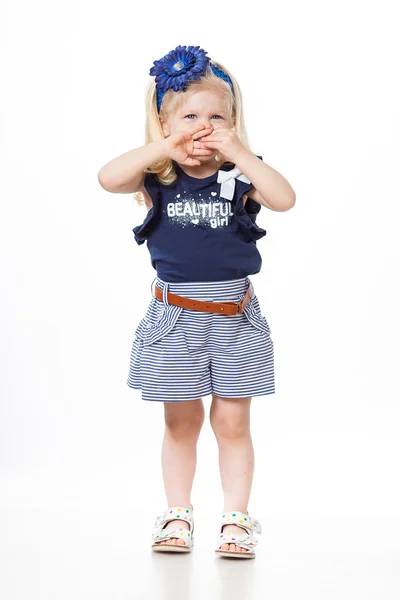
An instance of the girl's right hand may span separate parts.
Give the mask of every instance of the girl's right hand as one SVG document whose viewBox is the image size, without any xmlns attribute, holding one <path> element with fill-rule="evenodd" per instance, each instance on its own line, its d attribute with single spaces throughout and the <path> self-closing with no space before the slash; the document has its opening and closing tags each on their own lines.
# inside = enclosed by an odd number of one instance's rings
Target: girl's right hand
<svg viewBox="0 0 400 600">
<path fill-rule="evenodd" d="M 186 131 L 182 131 L 176 132 L 165 138 L 164 142 L 167 148 L 168 158 L 172 159 L 181 164 L 192 166 L 200 165 L 202 162 L 190 156 L 211 156 L 215 152 L 211 149 L 202 148 L 201 143 L 196 141 L 197 139 L 212 133 L 213 129 L 204 125 L 200 125 Z"/>
</svg>

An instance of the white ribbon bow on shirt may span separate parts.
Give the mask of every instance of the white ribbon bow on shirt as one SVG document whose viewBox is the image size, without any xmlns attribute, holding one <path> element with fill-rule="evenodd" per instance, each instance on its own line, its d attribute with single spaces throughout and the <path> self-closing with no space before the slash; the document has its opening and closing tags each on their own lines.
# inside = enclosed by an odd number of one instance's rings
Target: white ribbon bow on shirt
<svg viewBox="0 0 400 600">
<path fill-rule="evenodd" d="M 240 171 L 239 167 L 235 167 L 235 168 L 229 171 L 219 170 L 218 175 L 217 182 L 221 183 L 221 187 L 220 196 L 228 200 L 232 200 L 233 198 L 235 187 L 235 178 L 246 183 L 251 183 L 249 179 Z"/>
</svg>

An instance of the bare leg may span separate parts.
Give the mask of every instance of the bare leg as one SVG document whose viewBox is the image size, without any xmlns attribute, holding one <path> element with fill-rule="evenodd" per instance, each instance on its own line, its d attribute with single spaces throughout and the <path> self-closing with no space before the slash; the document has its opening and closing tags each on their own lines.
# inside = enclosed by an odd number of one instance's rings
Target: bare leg
<svg viewBox="0 0 400 600">
<path fill-rule="evenodd" d="M 215 434 L 219 449 L 219 463 L 221 478 L 224 494 L 224 511 L 238 510 L 247 513 L 254 472 L 254 451 L 250 429 L 250 411 L 251 397 L 245 398 L 222 398 L 213 394 L 213 399 L 210 411 L 210 423 Z M 244 530 L 235 525 L 224 525 L 223 533 L 232 533 L 243 534 Z M 247 550 L 233 544 L 222 544 L 221 549 L 227 550 L 247 552 Z"/>
<path fill-rule="evenodd" d="M 181 402 L 164 402 L 165 430 L 162 447 L 162 467 L 164 484 L 168 506 L 191 506 L 190 497 L 196 468 L 197 454 L 197 442 L 204 420 L 204 408 L 202 399 Z M 165 530 L 172 530 L 179 526 L 189 530 L 189 525 L 186 521 L 174 520 L 166 525 Z M 176 538 L 172 538 L 158 543 L 163 544 L 184 545 L 184 540 Z"/>
</svg>

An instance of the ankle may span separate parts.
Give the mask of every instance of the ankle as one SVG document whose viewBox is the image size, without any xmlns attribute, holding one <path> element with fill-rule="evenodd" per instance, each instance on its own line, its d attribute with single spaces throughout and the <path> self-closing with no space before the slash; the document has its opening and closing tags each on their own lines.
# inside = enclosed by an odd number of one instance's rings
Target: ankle
<svg viewBox="0 0 400 600">
<path fill-rule="evenodd" d="M 167 502 L 168 509 L 166 510 L 170 511 L 172 507 L 173 508 L 176 508 L 189 509 L 193 510 L 193 506 L 190 500 L 186 500 L 186 501 L 182 503 L 170 501 L 168 498 L 168 504 Z"/>
</svg>

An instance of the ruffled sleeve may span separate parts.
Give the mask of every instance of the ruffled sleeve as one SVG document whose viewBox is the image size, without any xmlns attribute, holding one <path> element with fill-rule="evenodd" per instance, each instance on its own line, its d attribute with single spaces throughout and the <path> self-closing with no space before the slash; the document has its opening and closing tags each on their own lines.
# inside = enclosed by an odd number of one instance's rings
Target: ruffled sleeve
<svg viewBox="0 0 400 600">
<path fill-rule="evenodd" d="M 136 242 L 140 245 L 144 243 L 155 224 L 158 212 L 160 188 L 160 183 L 156 175 L 152 173 L 145 173 L 144 186 L 151 198 L 152 202 L 152 206 L 148 212 L 142 224 L 133 228 L 133 231 Z"/>
<path fill-rule="evenodd" d="M 255 242 L 266 235 L 267 231 L 256 224 L 256 219 L 262 205 L 248 197 L 245 204 L 243 204 L 243 195 L 246 194 L 254 187 L 252 183 L 247 183 L 236 179 L 234 196 L 236 203 L 234 210 L 234 216 L 235 216 L 241 231 L 247 242 L 253 241 Z M 256 155 L 261 161 L 263 156 Z"/>
</svg>

